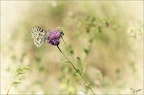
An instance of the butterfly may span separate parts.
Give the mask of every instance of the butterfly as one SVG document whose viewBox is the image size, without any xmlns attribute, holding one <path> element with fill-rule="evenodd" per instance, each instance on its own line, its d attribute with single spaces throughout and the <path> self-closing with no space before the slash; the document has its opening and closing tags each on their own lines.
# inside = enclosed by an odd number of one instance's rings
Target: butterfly
<svg viewBox="0 0 144 95">
<path fill-rule="evenodd" d="M 33 27 L 31 31 L 31 35 L 34 40 L 34 44 L 38 47 L 39 47 L 44 43 L 46 38 L 48 35 L 49 30 L 47 31 L 38 26 L 34 26 L 36 27 Z"/>
<path fill-rule="evenodd" d="M 48 41 L 47 36 L 48 38 L 48 34 L 50 31 L 50 29 L 48 30 L 47 31 L 38 26 L 36 26 L 32 28 L 31 33 L 32 37 L 34 40 L 34 44 L 38 47 L 40 47 L 43 43 L 47 43 Z M 64 35 L 63 30 L 59 27 L 58 26 L 57 31 L 60 32 L 61 37 Z"/>
</svg>

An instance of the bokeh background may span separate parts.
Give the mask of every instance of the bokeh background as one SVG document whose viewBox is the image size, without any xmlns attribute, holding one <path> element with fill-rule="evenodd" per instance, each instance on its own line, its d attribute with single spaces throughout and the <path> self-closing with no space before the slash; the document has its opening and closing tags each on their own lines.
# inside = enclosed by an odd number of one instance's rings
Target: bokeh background
<svg viewBox="0 0 144 95">
<path fill-rule="evenodd" d="M 58 27 L 62 27 L 64 34 L 63 38 L 70 47 L 70 48 L 73 53 L 74 58 L 80 57 L 83 63 L 84 73 L 87 79 L 90 83 L 96 94 L 131 94 L 134 92 L 129 88 L 138 89 L 142 89 L 142 90 L 136 93 L 143 94 L 143 30 L 143 6 L 144 1 L 1 1 L 1 94 L 6 94 L 9 87 L 13 80 L 13 76 L 10 71 L 13 69 L 15 70 L 19 66 L 29 66 L 31 69 L 21 76 L 21 84 L 17 85 L 13 85 L 10 91 L 10 94 L 78 94 L 85 94 L 81 91 L 85 90 L 84 81 L 78 76 L 74 75 L 74 70 L 69 63 L 64 62 L 64 56 L 60 53 L 56 47 L 45 43 L 40 47 L 36 47 L 33 42 L 30 32 L 32 27 L 39 26 L 46 30 L 51 29 L 55 29 Z M 60 46 L 63 52 L 67 53 L 65 46 L 62 41 Z"/>
</svg>

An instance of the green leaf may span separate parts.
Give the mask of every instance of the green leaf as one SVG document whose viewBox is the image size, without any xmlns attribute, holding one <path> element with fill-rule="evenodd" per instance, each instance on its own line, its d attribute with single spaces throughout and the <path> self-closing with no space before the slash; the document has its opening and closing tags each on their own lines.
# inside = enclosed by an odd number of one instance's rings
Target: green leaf
<svg viewBox="0 0 144 95">
<path fill-rule="evenodd" d="M 21 68 L 19 68 L 15 71 L 17 71 L 17 75 L 22 74 L 22 72 Z"/>
<path fill-rule="evenodd" d="M 21 78 L 19 78 L 15 80 L 14 83 L 15 84 L 21 84 Z"/>
<path fill-rule="evenodd" d="M 86 33 L 89 33 L 90 32 L 90 28 L 88 27 L 84 28 L 86 29 Z"/>
<path fill-rule="evenodd" d="M 77 58 L 78 69 L 81 74 L 83 71 L 81 60 L 78 56 Z"/>
<path fill-rule="evenodd" d="M 14 82 L 14 84 L 22 84 L 19 82 Z"/>
<path fill-rule="evenodd" d="M 77 76 L 80 74 L 77 72 L 73 73 Z"/>
<path fill-rule="evenodd" d="M 12 73 L 14 77 L 18 74 L 17 73 L 16 71 L 12 69 L 10 72 Z"/>
<path fill-rule="evenodd" d="M 30 70 L 30 67 L 28 66 L 22 66 L 21 68 L 24 70 Z"/>
<path fill-rule="evenodd" d="M 73 49 L 72 51 L 71 49 L 70 52 L 73 56 L 74 52 Z"/>
<path fill-rule="evenodd" d="M 97 26 L 96 33 L 101 33 L 102 31 L 100 25 L 98 28 Z"/>
<path fill-rule="evenodd" d="M 18 75 L 26 73 L 26 70 L 29 70 L 31 68 L 27 66 L 19 66 L 19 68 L 15 71 L 17 71 L 17 75 Z"/>
<path fill-rule="evenodd" d="M 109 24 L 108 20 L 104 19 L 106 20 L 102 20 L 102 22 L 107 28 L 109 25 Z"/>
<path fill-rule="evenodd" d="M 89 50 L 88 49 L 84 49 L 84 51 L 87 55 L 89 52 Z"/>
</svg>

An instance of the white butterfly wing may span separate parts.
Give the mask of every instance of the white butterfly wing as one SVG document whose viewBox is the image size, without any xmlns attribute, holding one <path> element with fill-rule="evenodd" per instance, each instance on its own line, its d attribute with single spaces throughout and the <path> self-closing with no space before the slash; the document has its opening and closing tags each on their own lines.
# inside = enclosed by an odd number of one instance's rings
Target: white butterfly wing
<svg viewBox="0 0 144 95">
<path fill-rule="evenodd" d="M 38 27 L 37 26 L 32 28 L 31 33 L 33 39 L 37 37 L 38 37 L 38 36 L 40 32 L 39 30 L 38 32 Z"/>
<path fill-rule="evenodd" d="M 38 47 L 40 47 L 41 46 L 43 42 L 42 43 L 41 39 L 37 38 L 38 39 L 34 39 L 34 44 Z"/>
<path fill-rule="evenodd" d="M 43 29 L 37 26 L 36 26 L 32 28 L 31 33 L 32 37 L 34 40 L 34 44 L 38 47 L 40 47 L 44 41 L 45 37 L 46 37 L 47 31 L 43 30 Z"/>
</svg>

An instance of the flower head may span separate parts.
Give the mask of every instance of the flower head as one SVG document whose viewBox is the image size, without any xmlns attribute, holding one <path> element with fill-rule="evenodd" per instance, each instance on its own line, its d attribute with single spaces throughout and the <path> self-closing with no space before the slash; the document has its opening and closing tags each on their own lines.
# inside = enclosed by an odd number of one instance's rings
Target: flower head
<svg viewBox="0 0 144 95">
<path fill-rule="evenodd" d="M 58 46 L 60 42 L 61 35 L 59 31 L 57 30 L 50 30 L 49 34 L 46 40 L 47 40 L 48 43 L 55 46 Z"/>
</svg>

